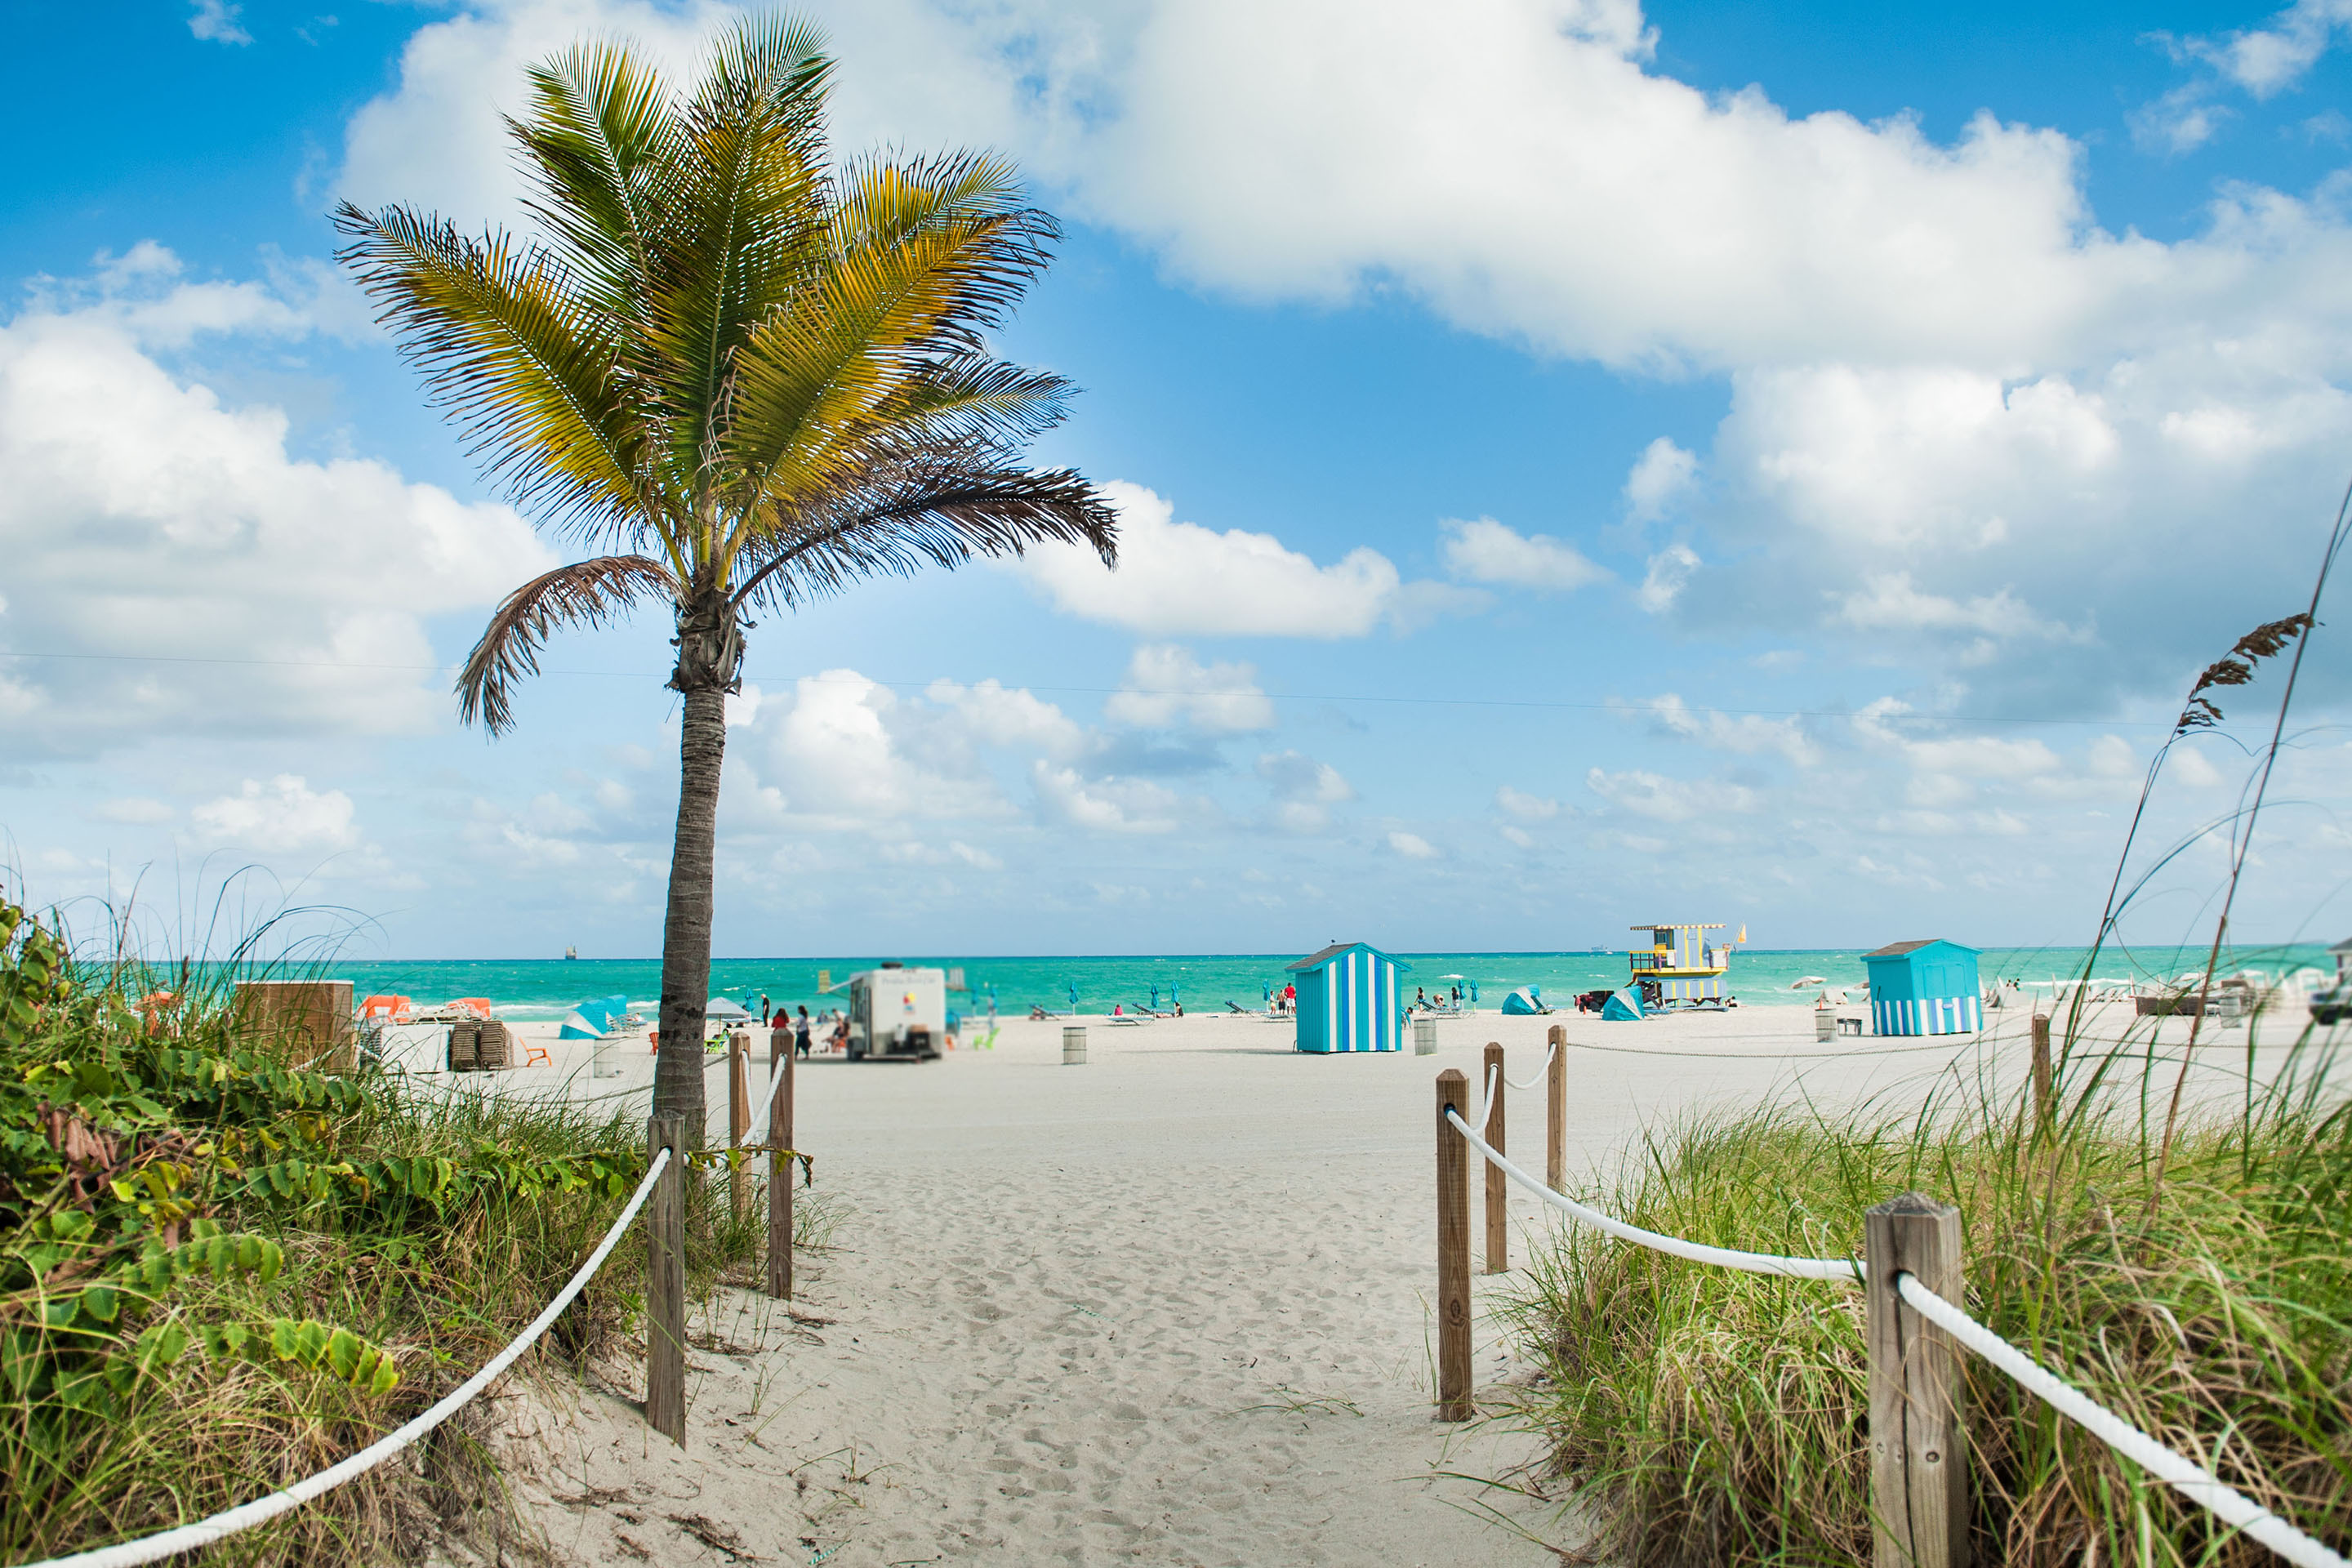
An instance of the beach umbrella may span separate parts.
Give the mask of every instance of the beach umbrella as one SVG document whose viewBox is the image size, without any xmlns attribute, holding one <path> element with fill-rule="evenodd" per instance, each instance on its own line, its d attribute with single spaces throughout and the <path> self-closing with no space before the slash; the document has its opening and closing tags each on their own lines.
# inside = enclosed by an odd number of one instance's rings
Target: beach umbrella
<svg viewBox="0 0 2352 1568">
<path fill-rule="evenodd" d="M 1068 984 L 1068 996 L 1070 1008 L 1075 1013 L 1078 1005 L 1079 997 L 1078 989 L 1074 982 Z"/>
<path fill-rule="evenodd" d="M 1159 1011 L 1160 988 L 1155 984 L 1150 987 L 1151 997 L 1150 1005 L 1153 1011 Z"/>
<path fill-rule="evenodd" d="M 1171 1005 L 1181 1007 L 1181 986 L 1176 983 L 1171 982 Z"/>
</svg>

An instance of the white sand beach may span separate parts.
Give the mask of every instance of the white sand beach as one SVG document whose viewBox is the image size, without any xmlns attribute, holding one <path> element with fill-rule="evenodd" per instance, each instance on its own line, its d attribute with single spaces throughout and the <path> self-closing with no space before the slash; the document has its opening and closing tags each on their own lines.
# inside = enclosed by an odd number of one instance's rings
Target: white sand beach
<svg viewBox="0 0 2352 1568">
<path fill-rule="evenodd" d="M 799 1071 L 797 1144 L 817 1154 L 817 1188 L 838 1211 L 832 1249 L 804 1258 L 789 1315 L 758 1294 L 725 1289 L 695 1327 L 688 1445 L 681 1451 L 643 1426 L 637 1366 L 605 1368 L 605 1386 L 503 1402 L 527 1509 L 562 1558 L 588 1563 L 768 1562 L 877 1568 L 928 1563 L 1548 1565 L 1583 1537 L 1582 1521 L 1553 1501 L 1538 1440 L 1497 1422 L 1455 1428 L 1431 1420 L 1429 1302 L 1434 1268 L 1433 1078 L 1446 1066 L 1475 1075 L 1484 1042 L 1503 1041 L 1514 1077 L 1534 1079 L 1553 1022 L 1589 1046 L 1570 1054 L 1570 1172 L 1609 1161 L 1646 1122 L 1794 1087 L 1831 1100 L 1898 1089 L 1907 1102 L 1950 1061 L 1977 1059 L 1973 1038 L 1815 1040 L 1810 1009 L 1757 1007 L 1631 1025 L 1486 1014 L 1442 1021 L 1438 1055 L 1298 1056 L 1287 1025 L 1226 1015 L 1118 1028 L 1091 1019 L 1087 1064 L 1062 1066 L 1059 1023 L 1007 1023 L 996 1047 L 921 1065 L 811 1061 Z M 1490 1388 L 1527 1375 L 1484 1311 L 1517 1277 L 1478 1274 L 1477 1376 Z M 561 1047 L 553 1067 L 499 1075 L 508 1089 L 572 1078 L 579 1094 L 622 1087 L 587 1079 L 584 1047 Z M 1507 1100 L 1511 1146 L 1540 1169 L 1542 1100 L 1533 1089 Z M 1517 1261 L 1552 1220 L 1534 1199 L 1516 1194 Z M 1997 1015 L 1993 1050 L 2022 1071 L 2024 1014 Z M 714 1128 L 723 1128 L 724 1073 L 713 1071 Z M 641 1080 L 651 1064 L 637 1051 L 624 1065 Z"/>
</svg>

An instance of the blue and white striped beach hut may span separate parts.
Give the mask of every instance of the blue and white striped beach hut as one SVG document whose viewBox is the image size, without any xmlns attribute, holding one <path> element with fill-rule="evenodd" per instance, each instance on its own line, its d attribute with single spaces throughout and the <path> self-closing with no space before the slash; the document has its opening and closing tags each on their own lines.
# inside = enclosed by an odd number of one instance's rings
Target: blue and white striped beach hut
<svg viewBox="0 0 2352 1568">
<path fill-rule="evenodd" d="M 1979 1031 L 1982 1026 L 1979 951 L 1940 938 L 1895 943 L 1863 956 L 1868 973 L 1874 1032 L 1881 1035 L 1920 1036 Z"/>
<path fill-rule="evenodd" d="M 1297 993 L 1296 1049 L 1306 1053 L 1397 1051 L 1402 1047 L 1398 976 L 1410 967 L 1362 942 L 1332 945 L 1287 967 Z"/>
</svg>

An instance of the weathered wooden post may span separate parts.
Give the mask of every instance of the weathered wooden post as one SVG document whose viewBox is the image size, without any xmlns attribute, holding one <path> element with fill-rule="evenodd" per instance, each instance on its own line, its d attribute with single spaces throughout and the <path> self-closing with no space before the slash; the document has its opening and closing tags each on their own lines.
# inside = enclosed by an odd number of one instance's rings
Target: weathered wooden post
<svg viewBox="0 0 2352 1568">
<path fill-rule="evenodd" d="M 1473 1416 L 1468 1189 L 1465 1162 L 1469 1148 L 1457 1129 L 1445 1117 L 1450 1109 L 1468 1118 L 1466 1079 L 1458 1069 L 1448 1068 L 1436 1078 L 1437 1244 L 1437 1420 L 1464 1421 Z"/>
<path fill-rule="evenodd" d="M 1565 1026 L 1555 1025 L 1549 1029 L 1549 1060 L 1546 1081 L 1547 1105 L 1546 1184 L 1554 1191 L 1565 1194 L 1565 1129 L 1567 1088 Z"/>
<path fill-rule="evenodd" d="M 2036 1015 L 2032 1017 L 2032 1075 L 2037 1129 L 2047 1127 L 2052 1117 L 2054 1089 L 2051 1047 L 2051 1018 L 2047 1016 Z"/>
<path fill-rule="evenodd" d="M 1508 1247 L 1507 1178 L 1498 1165 L 1481 1157 L 1485 1173 L 1486 1273 L 1507 1272 Z M 1499 1043 L 1490 1042 L 1486 1048 L 1484 1059 L 1484 1082 L 1491 1086 L 1492 1100 L 1486 1110 L 1486 1122 L 1480 1134 L 1497 1153 L 1508 1153 L 1506 1139 L 1506 1105 L 1507 1086 L 1504 1079 L 1504 1051 Z"/>
<path fill-rule="evenodd" d="M 1916 1193 L 1907 1193 L 1869 1209 L 1865 1215 L 1866 1336 L 1874 1568 L 1968 1568 L 1969 1512 L 1965 1431 L 1958 1405 L 1961 1375 L 1958 1348 L 1949 1336 L 1905 1305 L 1896 1291 L 1896 1275 L 1906 1272 L 1937 1295 L 1957 1304 L 1965 1300 L 1959 1211 Z"/>
<path fill-rule="evenodd" d="M 793 1240 L 794 1222 L 793 1180 L 793 1104 L 795 1063 L 793 1033 L 788 1028 L 780 1028 L 772 1033 L 771 1076 L 781 1067 L 782 1079 L 770 1104 L 767 1142 L 769 1146 L 768 1236 L 766 1267 L 766 1289 L 772 1299 L 789 1300 L 793 1291 Z"/>
<path fill-rule="evenodd" d="M 740 1151 L 751 1121 L 751 1093 L 748 1079 L 750 1037 L 747 1031 L 736 1031 L 730 1036 L 730 1114 L 729 1126 L 730 1215 L 740 1223 L 745 1208 L 744 1173 Z"/>
<path fill-rule="evenodd" d="M 649 1160 L 669 1151 L 669 1162 L 656 1180 L 645 1209 L 647 1248 L 647 1291 L 646 1419 L 649 1425 L 683 1447 L 685 1438 L 685 1343 L 686 1323 L 684 1245 L 685 1210 L 685 1162 L 688 1151 L 683 1117 L 659 1116 L 649 1120 L 648 1146 Z"/>
</svg>

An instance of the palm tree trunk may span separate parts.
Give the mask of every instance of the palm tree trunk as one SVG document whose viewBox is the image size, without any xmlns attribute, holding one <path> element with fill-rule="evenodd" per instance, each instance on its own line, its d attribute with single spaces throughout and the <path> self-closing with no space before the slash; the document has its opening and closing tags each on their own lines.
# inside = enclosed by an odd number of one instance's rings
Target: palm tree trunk
<svg viewBox="0 0 2352 1568">
<path fill-rule="evenodd" d="M 684 1117 L 690 1142 L 700 1144 L 705 1121 L 705 1065 L 702 1043 L 709 996 L 714 891 L 715 826 L 725 741 L 724 691 L 712 686 L 683 692 L 680 787 L 668 890 L 658 1025 L 664 1047 L 656 1059 L 654 1114 Z"/>
</svg>

